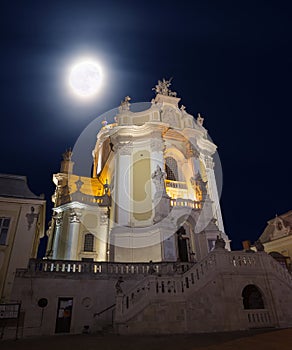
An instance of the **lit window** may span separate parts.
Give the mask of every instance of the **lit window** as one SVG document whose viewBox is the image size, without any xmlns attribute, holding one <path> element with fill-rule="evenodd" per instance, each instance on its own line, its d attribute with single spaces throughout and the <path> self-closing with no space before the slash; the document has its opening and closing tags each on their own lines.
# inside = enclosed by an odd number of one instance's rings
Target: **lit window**
<svg viewBox="0 0 292 350">
<path fill-rule="evenodd" d="M 178 168 L 176 160 L 172 157 L 168 157 L 166 158 L 165 159 L 165 168 L 167 176 L 167 179 L 170 180 L 174 181 L 178 181 Z"/>
<path fill-rule="evenodd" d="M 86 233 L 88 234 L 85 234 L 84 239 L 84 251 L 91 252 L 93 252 L 94 244 L 94 235 L 90 233 Z"/>
<path fill-rule="evenodd" d="M 7 236 L 10 223 L 10 218 L 2 217 L 0 217 L 0 245 L 6 245 Z"/>
</svg>

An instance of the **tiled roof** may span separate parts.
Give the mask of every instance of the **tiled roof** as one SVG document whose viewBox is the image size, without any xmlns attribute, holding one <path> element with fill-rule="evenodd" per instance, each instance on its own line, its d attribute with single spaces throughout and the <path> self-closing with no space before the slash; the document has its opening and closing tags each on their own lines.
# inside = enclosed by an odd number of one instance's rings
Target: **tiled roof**
<svg viewBox="0 0 292 350">
<path fill-rule="evenodd" d="M 21 198 L 32 199 L 44 199 L 42 198 L 44 197 L 35 195 L 29 188 L 27 184 L 27 180 L 26 176 L 13 175 L 9 174 L 0 174 L 0 196 L 5 197 Z"/>
</svg>

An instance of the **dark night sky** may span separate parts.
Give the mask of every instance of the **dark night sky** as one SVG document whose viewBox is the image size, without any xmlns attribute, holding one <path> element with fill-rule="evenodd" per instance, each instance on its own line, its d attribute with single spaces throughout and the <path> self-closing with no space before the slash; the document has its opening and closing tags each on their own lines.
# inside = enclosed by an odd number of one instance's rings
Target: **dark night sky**
<svg viewBox="0 0 292 350">
<path fill-rule="evenodd" d="M 256 239 L 261 233 L 268 219 L 291 209 L 292 190 L 291 185 L 291 83 L 292 45 L 291 12 L 292 6 L 290 1 L 223 1 L 72 1 L 1 1 L 0 9 L 1 63 L 1 172 L 28 176 L 30 188 L 37 194 L 44 192 L 48 201 L 54 189 L 51 179 L 53 173 L 58 172 L 61 155 L 66 148 L 73 146 L 78 136 L 89 123 L 102 113 L 117 106 L 125 95 L 130 95 L 133 102 L 149 101 L 154 97 L 151 89 L 160 78 L 174 77 L 172 88 L 177 91 L 189 113 L 195 115 L 200 111 L 205 118 L 205 125 L 218 148 L 223 170 L 223 190 L 221 201 L 226 231 L 233 242 L 233 248 L 240 248 L 242 239 Z M 88 54 L 99 59 L 104 68 L 107 82 L 101 94 L 89 102 L 81 101 L 69 93 L 66 82 L 68 68 L 76 59 Z"/>
</svg>

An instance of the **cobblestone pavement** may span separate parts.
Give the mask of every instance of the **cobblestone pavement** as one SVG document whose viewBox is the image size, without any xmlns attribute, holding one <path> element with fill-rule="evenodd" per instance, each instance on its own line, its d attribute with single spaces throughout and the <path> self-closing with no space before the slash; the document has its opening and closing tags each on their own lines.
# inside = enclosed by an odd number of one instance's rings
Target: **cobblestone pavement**
<svg viewBox="0 0 292 350">
<path fill-rule="evenodd" d="M 131 336 L 101 335 L 62 335 L 47 337 L 13 340 L 4 340 L 0 341 L 0 350 L 7 350 L 68 350 L 130 350 L 200 350 L 258 350 L 292 350 L 292 327 L 291 329 L 239 332 L 186 335 L 150 336 Z"/>
</svg>

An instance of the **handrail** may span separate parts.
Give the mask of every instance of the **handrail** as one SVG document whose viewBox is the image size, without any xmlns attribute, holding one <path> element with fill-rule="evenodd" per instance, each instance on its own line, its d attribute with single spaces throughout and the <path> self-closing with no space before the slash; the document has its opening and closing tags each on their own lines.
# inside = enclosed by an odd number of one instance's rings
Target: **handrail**
<svg viewBox="0 0 292 350">
<path fill-rule="evenodd" d="M 112 305 L 106 308 L 99 312 L 95 313 L 94 312 L 94 317 L 98 316 L 111 309 L 117 305 L 115 304 Z"/>
</svg>

